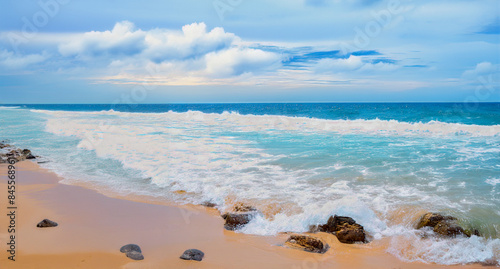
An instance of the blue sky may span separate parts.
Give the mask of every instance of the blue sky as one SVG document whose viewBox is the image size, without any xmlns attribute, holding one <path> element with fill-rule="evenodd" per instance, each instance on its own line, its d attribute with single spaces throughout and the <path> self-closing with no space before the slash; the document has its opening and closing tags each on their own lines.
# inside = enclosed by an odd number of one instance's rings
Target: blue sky
<svg viewBox="0 0 500 269">
<path fill-rule="evenodd" d="M 3 1 L 0 17 L 0 103 L 125 103 L 213 102 L 416 101 L 500 101 L 500 2 L 496 0 L 285 0 L 268 1 L 252 0 L 116 1 L 42 0 Z"/>
</svg>

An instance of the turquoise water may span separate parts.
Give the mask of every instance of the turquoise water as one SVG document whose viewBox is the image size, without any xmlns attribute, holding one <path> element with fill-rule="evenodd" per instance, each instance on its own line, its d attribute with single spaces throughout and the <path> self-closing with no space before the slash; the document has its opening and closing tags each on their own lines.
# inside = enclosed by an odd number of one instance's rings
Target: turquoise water
<svg viewBox="0 0 500 269">
<path fill-rule="evenodd" d="M 241 231 L 250 234 L 269 235 L 285 231 L 307 231 L 309 225 L 323 223 L 332 214 L 350 215 L 365 227 L 372 239 L 390 238 L 391 243 L 387 251 L 404 260 L 417 260 L 447 264 L 467 263 L 492 258 L 500 259 L 500 103 L 468 105 L 456 104 L 364 104 L 248 104 L 108 105 L 22 105 L 0 108 L 0 138 L 10 140 L 19 147 L 28 148 L 50 162 L 41 165 L 59 173 L 67 184 L 90 183 L 97 189 L 123 194 L 139 194 L 181 203 L 200 203 L 211 200 L 222 210 L 229 201 L 242 201 L 253 204 L 264 211 L 269 205 L 281 208 L 271 219 L 260 215 Z M 424 239 L 413 228 L 415 219 L 424 211 L 437 211 L 456 216 L 466 228 L 479 228 L 484 237 L 446 239 Z M 175 194 L 176 190 L 186 190 L 188 195 Z"/>
</svg>

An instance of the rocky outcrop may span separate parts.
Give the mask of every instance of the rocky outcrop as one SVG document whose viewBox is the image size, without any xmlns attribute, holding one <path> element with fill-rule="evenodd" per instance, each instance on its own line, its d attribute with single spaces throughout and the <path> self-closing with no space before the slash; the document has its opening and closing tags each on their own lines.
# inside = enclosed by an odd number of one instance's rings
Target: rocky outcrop
<svg viewBox="0 0 500 269">
<path fill-rule="evenodd" d="M 319 253 L 323 254 L 324 253 L 329 249 L 329 245 L 322 241 L 321 239 L 314 237 L 306 235 L 291 235 L 284 244 L 289 247 L 303 250 L 308 252 Z"/>
<path fill-rule="evenodd" d="M 233 206 L 233 212 L 228 212 L 223 214 L 222 217 L 225 221 L 224 229 L 235 231 L 239 229 L 250 222 L 255 216 L 258 212 L 256 208 L 242 203 L 238 203 Z"/>
<path fill-rule="evenodd" d="M 222 217 L 225 221 L 224 227 L 226 230 L 230 230 L 234 231 L 239 229 L 250 222 L 253 218 L 255 214 L 253 213 L 226 213 L 222 215 Z"/>
<path fill-rule="evenodd" d="M 202 261 L 204 254 L 202 251 L 195 249 L 187 249 L 180 257 L 180 259 L 187 260 Z"/>
<path fill-rule="evenodd" d="M 13 159 L 17 162 L 19 162 L 28 159 L 34 159 L 36 158 L 31 152 L 29 149 L 26 149 L 22 150 L 13 146 L 9 144 L 5 144 L 4 142 L 0 142 L 0 163 L 7 163 L 9 159 Z"/>
<path fill-rule="evenodd" d="M 458 223 L 457 217 L 450 216 L 446 216 L 436 213 L 430 213 L 430 212 L 423 215 L 418 223 L 416 228 L 419 229 L 426 227 L 431 227 L 436 234 L 447 237 L 454 237 L 458 235 L 465 235 L 471 237 L 471 232 L 467 233 Z"/>
<path fill-rule="evenodd" d="M 326 224 L 322 225 L 312 226 L 310 228 L 310 232 L 325 232 L 330 233 L 336 235 L 340 242 L 348 244 L 352 244 L 358 242 L 365 243 L 367 242 L 366 235 L 363 225 L 357 224 L 355 220 L 349 217 L 335 215 L 329 218 Z"/>
<path fill-rule="evenodd" d="M 120 248 L 120 252 L 125 253 L 127 257 L 133 260 L 143 260 L 144 258 L 141 248 L 138 245 L 134 244 L 129 244 L 125 245 Z"/>
<path fill-rule="evenodd" d="M 43 219 L 45 220 L 40 221 L 36 226 L 39 228 L 56 227 L 58 226 L 58 223 L 55 222 L 48 219 Z"/>
</svg>

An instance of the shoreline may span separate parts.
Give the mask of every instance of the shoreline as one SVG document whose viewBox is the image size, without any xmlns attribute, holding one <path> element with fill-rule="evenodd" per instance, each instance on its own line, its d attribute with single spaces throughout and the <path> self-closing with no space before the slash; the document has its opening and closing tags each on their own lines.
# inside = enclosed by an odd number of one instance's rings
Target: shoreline
<svg viewBox="0 0 500 269">
<path fill-rule="evenodd" d="M 386 252 L 387 239 L 373 241 L 367 244 L 346 245 L 339 242 L 335 236 L 324 233 L 315 234 L 330 245 L 330 249 L 323 255 L 282 247 L 288 236 L 282 233 L 275 236 L 254 236 L 223 230 L 224 222 L 216 209 L 193 205 L 168 205 L 145 200 L 137 196 L 113 197 L 107 196 L 85 186 L 68 185 L 60 183 L 60 177 L 30 161 L 24 161 L 16 164 L 17 179 L 16 186 L 18 212 L 16 236 L 16 262 L 7 259 L 6 242 L 8 238 L 7 229 L 3 228 L 9 221 L 6 214 L 0 215 L 0 240 L 3 247 L 0 262 L 10 268 L 213 268 L 395 268 L 484 268 L 479 264 L 449 266 L 414 262 L 406 263 Z M 119 251 L 120 247 L 130 243 L 138 244 L 142 248 L 145 259 L 141 261 L 133 261 Z M 202 262 L 180 260 L 179 256 L 187 249 L 198 248 L 206 254 Z M 7 200 L 7 165 L 3 164 L 0 167 L 0 189 L 2 204 Z M 58 227 L 41 229 L 35 227 L 38 222 L 46 218 L 59 223 Z"/>
</svg>

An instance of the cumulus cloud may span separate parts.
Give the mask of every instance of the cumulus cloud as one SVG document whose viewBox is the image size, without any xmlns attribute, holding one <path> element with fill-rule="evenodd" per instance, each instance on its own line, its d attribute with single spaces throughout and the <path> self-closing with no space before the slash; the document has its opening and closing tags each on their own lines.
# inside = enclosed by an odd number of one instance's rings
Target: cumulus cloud
<svg viewBox="0 0 500 269">
<path fill-rule="evenodd" d="M 111 31 L 95 31 L 74 35 L 72 39 L 58 44 L 58 52 L 65 57 L 74 57 L 81 60 L 96 64 L 96 62 L 105 63 L 106 72 L 110 82 L 122 81 L 127 77 L 134 79 L 126 81 L 144 81 L 141 77 L 154 77 L 154 80 L 166 83 L 173 81 L 177 84 L 206 81 L 240 75 L 248 73 L 257 73 L 279 67 L 281 59 L 277 53 L 246 47 L 235 34 L 225 32 L 223 28 L 219 27 L 208 30 L 205 23 L 194 23 L 183 26 L 181 30 L 164 29 L 158 28 L 146 31 L 136 28 L 133 23 L 126 21 L 117 23 Z M 106 81 L 100 78 L 101 83 Z"/>
<path fill-rule="evenodd" d="M 182 32 L 171 31 L 163 29 L 158 29 L 147 32 L 145 38 L 145 42 L 147 47 L 144 53 L 148 58 L 155 62 L 160 62 L 173 59 L 182 59 L 200 57 L 211 52 L 227 49 L 240 40 L 233 33 L 226 33 L 223 28 L 217 27 L 207 33 L 207 26 L 203 23 L 194 23 L 182 27 Z"/>
<path fill-rule="evenodd" d="M 105 54 L 112 55 L 131 55 L 140 53 L 145 47 L 144 40 L 146 33 L 140 30 L 136 30 L 134 24 L 127 21 L 116 23 L 112 30 L 103 32 L 95 31 L 85 33 L 73 37 L 72 40 L 63 43 L 59 45 L 59 52 L 64 56 L 97 56 Z"/>
</svg>

